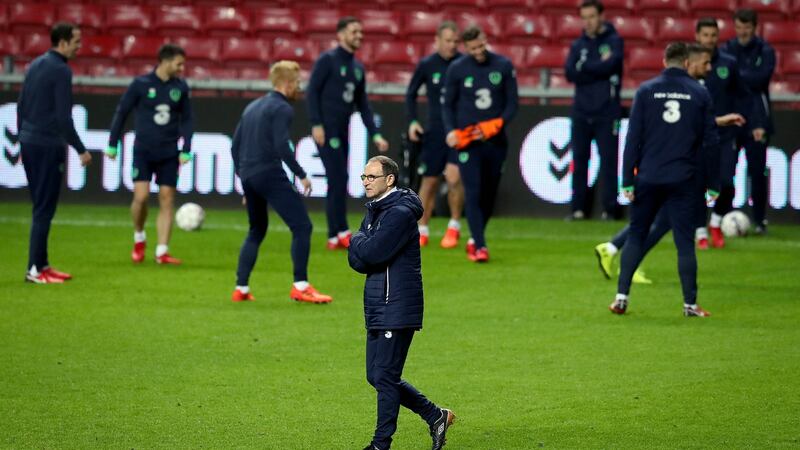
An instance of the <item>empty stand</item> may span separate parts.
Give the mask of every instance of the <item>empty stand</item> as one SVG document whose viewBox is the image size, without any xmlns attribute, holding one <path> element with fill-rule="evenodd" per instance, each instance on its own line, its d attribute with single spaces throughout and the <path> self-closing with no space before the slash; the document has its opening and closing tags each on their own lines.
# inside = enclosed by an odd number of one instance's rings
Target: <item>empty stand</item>
<svg viewBox="0 0 800 450">
<path fill-rule="evenodd" d="M 250 15 L 249 11 L 242 8 L 230 6 L 210 7 L 206 10 L 204 26 L 210 36 L 228 36 L 243 37 L 249 32 L 250 24 Z"/>
<path fill-rule="evenodd" d="M 251 26 L 251 30 L 256 36 L 273 38 L 280 37 L 295 37 L 300 29 L 300 17 L 295 11 L 288 9 L 281 9 L 261 8 L 253 11 Z"/>
<path fill-rule="evenodd" d="M 138 34 L 145 35 L 149 34 L 152 23 L 150 10 L 140 5 L 108 5 L 105 10 L 106 20 L 106 33 L 123 36 L 134 34 Z"/>
<path fill-rule="evenodd" d="M 102 7 L 98 5 L 75 3 L 61 5 L 58 9 L 57 20 L 76 24 L 80 27 L 82 35 L 93 35 L 102 33 L 105 27 L 103 17 L 104 11 Z"/>
<path fill-rule="evenodd" d="M 153 29 L 159 34 L 163 36 L 194 36 L 200 34 L 201 24 L 201 17 L 196 8 L 189 6 L 162 6 L 154 11 L 153 21 Z"/>
<path fill-rule="evenodd" d="M 279 38 L 274 41 L 272 48 L 273 48 L 272 60 L 276 61 L 281 60 L 292 60 L 296 61 L 305 69 L 310 68 L 318 54 L 318 49 L 309 41 L 304 39 L 284 38 Z"/>
<path fill-rule="evenodd" d="M 652 45 L 655 35 L 655 27 L 652 19 L 641 17 L 636 18 L 631 17 L 613 16 L 611 21 L 618 33 L 624 40 L 625 46 L 636 45 Z"/>
<path fill-rule="evenodd" d="M 739 7 L 742 8 L 749 8 L 755 10 L 758 15 L 759 22 L 763 22 L 767 20 L 783 20 L 789 18 L 789 12 L 790 0 L 740 0 Z"/>
<path fill-rule="evenodd" d="M 555 37 L 554 41 L 569 44 L 577 38 L 580 37 L 583 31 L 583 27 L 581 19 L 577 16 L 569 15 L 561 18 L 555 21 Z"/>
<path fill-rule="evenodd" d="M 226 66 L 241 68 L 263 68 L 268 67 L 270 60 L 270 54 L 269 43 L 263 39 L 245 38 L 231 37 L 223 40 L 220 55 L 222 63 Z"/>
<path fill-rule="evenodd" d="M 552 25 L 549 16 L 539 15 L 511 14 L 507 16 L 504 28 L 502 32 L 504 40 L 511 43 L 530 44 L 542 44 L 547 43 L 552 35 Z"/>
<path fill-rule="evenodd" d="M 10 5 L 8 16 L 9 30 L 19 35 L 31 33 L 49 33 L 56 16 L 56 9 L 54 3 L 43 3 L 19 2 Z"/>
<path fill-rule="evenodd" d="M 439 12 L 433 13 L 427 12 L 415 11 L 408 14 L 405 19 L 404 35 L 411 40 L 422 42 L 429 42 L 433 40 L 439 25 L 445 18 L 444 14 Z"/>
<path fill-rule="evenodd" d="M 780 51 L 789 51 L 795 49 L 800 49 L 800 27 L 797 23 L 791 22 L 768 22 L 763 24 L 763 38 L 774 47 Z"/>
<path fill-rule="evenodd" d="M 686 15 L 688 12 L 687 0 L 638 0 L 636 7 L 637 12 L 649 16 L 657 16 L 661 17 L 666 16 L 673 16 Z"/>
<path fill-rule="evenodd" d="M 736 9 L 737 0 L 690 0 L 689 4 L 689 8 L 692 15 L 697 18 L 704 17 L 712 17 L 725 20 L 731 20 L 733 14 Z"/>
</svg>

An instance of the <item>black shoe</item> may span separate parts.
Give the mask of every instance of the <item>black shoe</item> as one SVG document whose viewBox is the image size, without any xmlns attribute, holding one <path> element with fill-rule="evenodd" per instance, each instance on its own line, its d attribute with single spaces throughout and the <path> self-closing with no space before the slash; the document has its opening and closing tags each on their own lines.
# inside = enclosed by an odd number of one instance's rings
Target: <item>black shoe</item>
<svg viewBox="0 0 800 450">
<path fill-rule="evenodd" d="M 372 444 L 370 444 L 363 449 L 364 450 L 381 450 L 376 446 Z"/>
<path fill-rule="evenodd" d="M 765 221 L 760 224 L 756 225 L 754 232 L 755 235 L 766 235 L 768 230 L 766 221 Z"/>
<path fill-rule="evenodd" d="M 564 220 L 569 222 L 574 221 L 580 221 L 586 219 L 585 215 L 583 211 L 578 210 L 573 212 L 569 215 L 564 218 Z"/>
<path fill-rule="evenodd" d="M 441 409 L 441 414 L 440 418 L 436 420 L 430 428 L 430 432 L 432 439 L 432 450 L 439 450 L 446 444 L 446 433 L 449 427 L 452 425 L 456 418 L 453 412 L 447 409 Z"/>
</svg>

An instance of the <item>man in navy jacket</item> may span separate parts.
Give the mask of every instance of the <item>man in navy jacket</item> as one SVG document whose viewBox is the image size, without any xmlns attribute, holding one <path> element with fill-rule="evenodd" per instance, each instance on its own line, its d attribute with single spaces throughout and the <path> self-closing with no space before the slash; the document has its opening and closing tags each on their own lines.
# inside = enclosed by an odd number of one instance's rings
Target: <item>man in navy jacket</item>
<svg viewBox="0 0 800 450">
<path fill-rule="evenodd" d="M 313 68 L 307 90 L 308 113 L 312 126 L 312 136 L 319 149 L 319 154 L 325 168 L 328 186 L 326 205 L 326 213 L 328 224 L 328 238 L 327 249 L 348 248 L 351 235 L 346 215 L 347 187 L 348 183 L 349 129 L 351 115 L 357 109 L 372 141 L 382 153 L 388 151 L 389 145 L 378 131 L 366 93 L 366 72 L 362 63 L 355 58 L 355 52 L 360 48 L 363 34 L 361 22 L 353 17 L 344 17 L 337 23 L 337 35 L 339 46 L 320 55 Z"/>
<path fill-rule="evenodd" d="M 698 306 L 696 277 L 697 267 L 693 235 L 695 226 L 698 180 L 703 178 L 710 198 L 718 196 L 719 177 L 718 146 L 719 142 L 714 115 L 714 107 L 708 90 L 690 76 L 687 71 L 689 49 L 685 43 L 673 43 L 666 48 L 664 61 L 666 68 L 661 75 L 642 84 L 635 96 L 631 112 L 623 163 L 622 188 L 624 195 L 632 202 L 630 231 L 623 254 L 616 298 L 609 308 L 614 314 L 622 314 L 626 312 L 633 273 L 643 257 L 643 244 L 659 209 L 666 208 L 678 253 L 678 265 L 684 300 L 684 316 L 706 317 L 710 314 Z"/>
<path fill-rule="evenodd" d="M 767 230 L 766 212 L 767 194 L 767 172 L 766 162 L 769 139 L 775 130 L 772 122 L 769 89 L 769 84 L 774 71 L 776 62 L 775 51 L 767 42 L 755 35 L 757 20 L 757 13 L 750 9 L 741 9 L 734 14 L 734 22 L 736 37 L 728 42 L 721 48 L 736 59 L 740 75 L 749 89 L 753 100 L 760 110 L 764 126 L 751 130 L 742 130 L 738 137 L 739 143 L 744 146 L 748 163 L 748 174 L 751 180 L 753 205 L 752 212 L 756 234 L 764 234 Z"/>
<path fill-rule="evenodd" d="M 375 433 L 371 443 L 365 450 L 389 450 L 396 429 L 399 406 L 404 406 L 421 416 L 429 426 L 433 442 L 433 450 L 444 446 L 446 430 L 456 417 L 450 410 L 439 408 L 401 377 L 406 357 L 415 331 L 422 328 L 423 314 L 423 293 L 419 236 L 417 222 L 423 213 L 420 198 L 413 191 L 396 188 L 399 171 L 398 165 L 388 157 L 376 156 L 369 160 L 361 177 L 367 196 L 371 201 L 366 204 L 367 212 L 358 232 L 352 236 L 349 249 L 349 264 L 354 270 L 367 275 L 364 290 L 364 307 L 367 332 L 366 360 L 367 380 L 377 390 L 378 415 Z"/>
<path fill-rule="evenodd" d="M 74 128 L 72 117 L 72 73 L 66 61 L 74 58 L 81 45 L 81 34 L 79 29 L 72 24 L 58 23 L 51 30 L 52 49 L 34 60 L 27 71 L 17 105 L 17 124 L 22 160 L 33 203 L 33 213 L 30 235 L 29 258 L 25 280 L 38 284 L 61 283 L 72 278 L 70 274 L 56 270 L 49 265 L 48 254 L 48 239 L 51 223 L 57 206 L 65 165 L 67 145 L 71 146 L 78 152 L 82 166 L 86 166 L 93 160 Z"/>
<path fill-rule="evenodd" d="M 600 177 L 603 187 L 602 201 L 604 219 L 618 216 L 617 189 L 618 134 L 621 113 L 620 93 L 623 64 L 623 41 L 611 23 L 605 22 L 603 15 L 604 5 L 598 0 L 584 0 L 578 9 L 584 24 L 584 32 L 571 46 L 565 65 L 567 79 L 576 85 L 571 117 L 572 127 L 572 145 L 573 161 L 571 214 L 568 220 L 585 219 L 585 211 L 592 199 L 587 199 L 588 166 L 592 139 L 596 141 L 600 155 Z"/>
</svg>

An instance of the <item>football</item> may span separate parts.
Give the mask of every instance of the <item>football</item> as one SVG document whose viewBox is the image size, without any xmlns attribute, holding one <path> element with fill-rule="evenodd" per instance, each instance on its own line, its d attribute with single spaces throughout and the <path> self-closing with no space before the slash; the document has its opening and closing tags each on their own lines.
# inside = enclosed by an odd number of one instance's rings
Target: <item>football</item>
<svg viewBox="0 0 800 450">
<path fill-rule="evenodd" d="M 204 221 L 205 216 L 205 212 L 202 207 L 195 203 L 185 203 L 177 210 L 175 218 L 177 226 L 181 229 L 187 231 L 194 231 L 200 229 Z"/>
<path fill-rule="evenodd" d="M 726 237 L 731 237 L 744 236 L 748 233 L 750 226 L 750 221 L 747 215 L 737 209 L 726 214 L 723 218 L 721 224 L 721 230 Z"/>
</svg>

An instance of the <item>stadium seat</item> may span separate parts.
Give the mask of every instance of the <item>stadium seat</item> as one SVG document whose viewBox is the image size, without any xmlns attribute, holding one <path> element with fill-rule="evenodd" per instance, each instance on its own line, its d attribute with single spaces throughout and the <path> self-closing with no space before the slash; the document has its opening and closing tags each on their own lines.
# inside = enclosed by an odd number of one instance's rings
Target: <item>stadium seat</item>
<svg viewBox="0 0 800 450">
<path fill-rule="evenodd" d="M 717 22 L 719 29 L 719 42 L 723 43 L 731 39 L 735 38 L 735 33 L 734 24 L 732 20 L 728 20 L 718 19 Z"/>
<path fill-rule="evenodd" d="M 574 88 L 574 85 L 566 79 L 565 75 L 561 74 L 552 74 L 549 79 L 549 87 L 557 89 L 565 89 Z"/>
<path fill-rule="evenodd" d="M 104 27 L 103 14 L 103 8 L 98 5 L 75 3 L 61 5 L 58 9 L 58 21 L 70 22 L 76 24 L 80 27 L 82 36 L 98 35 Z"/>
<path fill-rule="evenodd" d="M 574 0 L 536 0 L 535 4 L 539 11 L 539 12 L 555 16 L 570 15 L 578 15 L 578 2 Z"/>
<path fill-rule="evenodd" d="M 9 22 L 8 21 L 8 6 L 4 4 L 0 4 L 0 31 L 5 31 L 7 28 Z"/>
<path fill-rule="evenodd" d="M 433 13 L 429 12 L 415 11 L 407 14 L 404 22 L 405 24 L 403 31 L 406 38 L 419 42 L 433 42 L 438 27 L 445 18 L 444 13 Z"/>
<path fill-rule="evenodd" d="M 256 36 L 273 38 L 280 37 L 292 37 L 296 36 L 300 29 L 300 18 L 297 13 L 289 9 L 279 9 L 261 8 L 253 11 L 253 16 L 251 24 L 251 30 Z"/>
<path fill-rule="evenodd" d="M 241 0 L 240 5 L 249 8 L 268 8 L 273 9 L 282 8 L 286 8 L 289 2 L 286 0 Z"/>
<path fill-rule="evenodd" d="M 713 17 L 717 19 L 730 20 L 736 8 L 737 0 L 689 0 L 689 9 L 691 13 L 695 18 L 708 17 Z"/>
<path fill-rule="evenodd" d="M 191 6 L 162 6 L 154 11 L 154 19 L 153 28 L 159 35 L 171 37 L 178 36 L 194 36 L 200 33 L 201 25 L 201 17 L 197 10 Z"/>
<path fill-rule="evenodd" d="M 396 0 L 390 1 L 388 3 L 389 8 L 394 11 L 418 11 L 423 12 L 432 10 L 435 4 L 435 0 Z"/>
<path fill-rule="evenodd" d="M 367 10 L 358 15 L 361 21 L 363 29 L 364 39 L 368 41 L 391 40 L 397 38 L 401 30 L 402 16 L 398 13 L 390 11 L 383 11 Z"/>
<path fill-rule="evenodd" d="M 0 57 L 13 56 L 17 55 L 20 51 L 20 45 L 17 36 L 13 34 L 7 33 L 2 33 L 0 36 Z"/>
<path fill-rule="evenodd" d="M 797 23 L 791 22 L 768 22 L 763 24 L 763 35 L 764 39 L 779 51 L 796 49 L 800 48 L 800 28 Z"/>
<path fill-rule="evenodd" d="M 740 0 L 739 5 L 740 8 L 750 8 L 757 12 L 759 21 L 762 22 L 770 20 L 777 21 L 787 19 L 789 18 L 789 14 L 790 0 Z"/>
<path fill-rule="evenodd" d="M 269 76 L 269 69 L 266 67 L 244 67 L 239 70 L 238 74 L 239 78 L 247 80 L 267 80 Z"/>
<path fill-rule="evenodd" d="M 528 70 L 535 70 L 544 68 L 551 69 L 552 72 L 559 73 L 564 73 L 563 68 L 570 48 L 566 46 L 550 45 L 543 46 L 535 45 L 529 48 L 526 57 L 526 66 Z"/>
<path fill-rule="evenodd" d="M 540 87 L 541 79 L 541 75 L 539 71 L 528 71 L 524 72 L 517 72 L 517 82 L 519 88 L 535 88 Z"/>
<path fill-rule="evenodd" d="M 772 96 L 779 95 L 785 95 L 800 94 L 800 82 L 792 81 L 774 81 L 770 83 L 769 90 Z"/>
<path fill-rule="evenodd" d="M 636 7 L 637 12 L 646 16 L 657 16 L 661 17 L 666 16 L 679 16 L 687 14 L 688 10 L 687 0 L 638 0 Z"/>
<path fill-rule="evenodd" d="M 481 0 L 437 0 L 435 3 L 434 8 L 446 13 L 471 12 L 475 12 L 483 8 L 484 2 Z"/>
<path fill-rule="evenodd" d="M 18 61 L 27 62 L 43 54 L 51 48 L 51 43 L 49 33 L 29 33 L 21 40 L 21 44 Z"/>
<path fill-rule="evenodd" d="M 548 42 L 552 33 L 552 25 L 548 16 L 536 15 L 510 14 L 506 19 L 503 33 L 506 41 L 511 43 L 532 44 L 543 44 Z"/>
<path fill-rule="evenodd" d="M 268 67 L 270 60 L 269 44 L 264 39 L 231 37 L 223 40 L 220 55 L 222 63 L 227 66 L 240 68 L 243 67 Z"/>
<path fill-rule="evenodd" d="M 486 8 L 493 13 L 508 13 L 527 14 L 532 12 L 534 0 L 491 0 L 491 2 L 486 4 Z"/>
<path fill-rule="evenodd" d="M 796 49 L 792 51 L 787 50 L 783 52 L 781 56 L 781 69 L 785 80 L 790 81 L 800 81 L 800 49 Z"/>
<path fill-rule="evenodd" d="M 334 10 L 311 10 L 303 13 L 303 20 L 302 27 L 300 31 L 301 35 L 312 38 L 332 37 L 336 37 L 336 27 L 340 17 L 338 11 Z"/>
<path fill-rule="evenodd" d="M 193 64 L 198 60 L 204 65 L 217 64 L 220 58 L 220 39 L 211 37 L 198 37 L 180 36 L 173 41 L 185 50 L 186 53 L 187 65 Z"/>
<path fill-rule="evenodd" d="M 105 10 L 106 18 L 106 30 L 108 34 L 124 36 L 136 34 L 148 34 L 152 23 L 150 10 L 138 5 L 108 5 Z"/>
<path fill-rule="evenodd" d="M 220 68 L 213 66 L 207 66 L 200 64 L 196 64 L 189 62 L 191 63 L 187 63 L 187 78 L 200 80 L 217 79 L 237 79 L 237 71 L 232 68 Z"/>
<path fill-rule="evenodd" d="M 633 0 L 603 0 L 605 18 L 613 17 L 617 15 L 630 16 L 634 14 L 635 10 L 635 5 Z"/>
<path fill-rule="evenodd" d="M 652 19 L 641 17 L 638 18 L 630 17 L 615 16 L 611 18 L 611 22 L 622 37 L 626 46 L 637 45 L 652 45 L 655 34 L 655 27 Z"/>
<path fill-rule="evenodd" d="M 489 14 L 471 13 L 463 12 L 455 15 L 455 20 L 460 29 L 462 30 L 471 25 L 477 25 L 490 38 L 503 38 L 503 31 L 501 21 L 493 15 Z"/>
<path fill-rule="evenodd" d="M 387 41 L 374 44 L 372 59 L 373 68 L 379 68 L 382 70 L 398 70 L 413 71 L 420 58 L 417 47 L 411 43 L 407 42 Z"/>
<path fill-rule="evenodd" d="M 9 30 L 21 36 L 30 33 L 44 33 L 49 34 L 51 27 L 55 20 L 56 13 L 55 4 L 45 3 L 19 2 L 14 4 L 10 5 L 8 18 Z"/>
<path fill-rule="evenodd" d="M 388 83 L 399 84 L 405 88 L 411 80 L 412 72 L 399 70 L 381 70 L 377 71 L 368 71 L 367 76 L 367 81 L 369 84 L 384 83 Z"/>
<path fill-rule="evenodd" d="M 131 35 L 123 38 L 122 51 L 122 61 L 131 67 L 140 67 L 145 64 L 154 64 L 157 60 L 157 53 L 161 45 L 165 43 L 166 39 L 162 37 L 150 36 L 141 36 Z"/>
<path fill-rule="evenodd" d="M 284 60 L 293 60 L 298 62 L 301 66 L 306 69 L 310 68 L 318 54 L 318 50 L 310 41 L 305 39 L 283 38 L 276 38 L 272 46 L 273 51 L 272 58 L 273 61 Z"/>
<path fill-rule="evenodd" d="M 691 42 L 695 40 L 695 28 L 696 20 L 689 18 L 680 18 L 664 17 L 659 20 L 657 39 L 664 47 L 668 42 L 681 41 Z"/>
<path fill-rule="evenodd" d="M 663 63 L 663 49 L 658 47 L 651 48 L 639 47 L 631 48 L 628 58 L 626 59 L 627 67 L 626 73 L 630 74 L 632 78 L 650 78 L 661 72 L 664 68 Z"/>
<path fill-rule="evenodd" d="M 580 37 L 583 31 L 583 25 L 580 17 L 572 15 L 567 15 L 555 20 L 555 36 L 554 41 L 561 43 L 571 44 L 576 38 Z"/>
<path fill-rule="evenodd" d="M 526 61 L 528 48 L 522 45 L 504 44 L 500 44 L 490 43 L 490 50 L 493 52 L 509 58 L 518 72 L 522 69 L 526 67 L 527 63 Z"/>
<path fill-rule="evenodd" d="M 250 16 L 249 11 L 244 9 L 230 6 L 217 6 L 206 9 L 204 26 L 209 36 L 225 36 L 244 37 L 249 30 L 250 22 Z"/>
<path fill-rule="evenodd" d="M 87 36 L 82 38 L 82 43 L 81 48 L 78 53 L 81 63 L 90 64 L 101 64 L 109 66 L 113 66 L 120 56 L 121 52 L 121 38 L 117 36 Z"/>
</svg>

